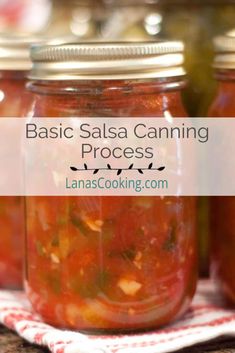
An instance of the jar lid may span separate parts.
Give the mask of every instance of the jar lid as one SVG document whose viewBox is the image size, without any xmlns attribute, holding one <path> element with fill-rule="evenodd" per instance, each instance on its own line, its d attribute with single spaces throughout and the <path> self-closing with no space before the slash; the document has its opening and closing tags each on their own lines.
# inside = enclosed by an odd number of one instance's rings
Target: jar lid
<svg viewBox="0 0 235 353">
<path fill-rule="evenodd" d="M 32 36 L 25 34 L 14 35 L 10 35 L 5 33 L 0 33 L 0 70 L 29 71 L 32 67 L 32 62 L 30 56 L 30 48 L 33 44 L 36 45 L 36 43 L 41 43 L 54 45 L 61 44 L 69 41 L 67 40 L 75 40 L 76 37 L 72 35 L 58 38 L 43 37 L 38 35 Z"/>
<path fill-rule="evenodd" d="M 31 57 L 33 62 L 33 66 L 29 75 L 30 79 L 43 80 L 103 80 L 126 79 L 157 78 L 172 77 L 186 75 L 183 66 L 184 58 L 183 54 L 184 46 L 182 42 L 157 41 L 159 42 L 129 42 L 103 43 L 99 42 L 95 43 L 75 43 L 60 45 L 41 45 L 33 46 L 31 50 Z"/>
<path fill-rule="evenodd" d="M 11 35 L 3 33 L 0 33 L 0 70 L 7 70 L 26 71 L 30 70 L 32 65 L 30 58 L 30 46 L 39 40 L 39 38 L 26 35 L 22 34 L 18 35 Z"/>
<path fill-rule="evenodd" d="M 214 47 L 216 54 L 213 65 L 215 68 L 222 69 L 235 69 L 235 32 L 233 31 L 227 33 L 227 34 L 223 36 L 219 36 L 214 39 Z"/>
</svg>

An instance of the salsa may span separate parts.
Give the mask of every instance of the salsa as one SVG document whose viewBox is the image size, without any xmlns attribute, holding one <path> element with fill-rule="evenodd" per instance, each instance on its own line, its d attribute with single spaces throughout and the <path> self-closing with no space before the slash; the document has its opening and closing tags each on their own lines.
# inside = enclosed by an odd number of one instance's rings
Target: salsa
<svg viewBox="0 0 235 353">
<path fill-rule="evenodd" d="M 26 197 L 27 268 L 25 285 L 27 294 L 34 308 L 46 322 L 57 326 L 91 332 L 129 331 L 155 328 L 166 324 L 183 314 L 189 306 L 195 290 L 197 275 L 197 263 L 195 225 L 195 197 L 116 197 L 111 196 L 81 197 Z M 162 117 L 169 114 L 174 117 L 182 117 L 186 116 L 181 99 L 181 89 L 184 85 L 183 75 L 178 77 L 164 77 L 152 79 L 99 79 L 42 80 L 40 75 L 32 79 L 28 87 L 34 93 L 34 117 L 40 117 L 128 117 Z M 97 50 L 104 56 L 100 43 Z M 77 55 L 76 60 L 81 60 L 81 56 Z"/>
<path fill-rule="evenodd" d="M 23 197 L 6 197 L 0 196 L 0 227 L 1 231 L 0 242 L 0 287 L 9 288 L 21 288 L 23 284 L 23 250 L 24 228 L 24 201 Z M 26 82 L 26 72 L 23 71 L 5 70 L 0 71 L 0 117 L 22 117 L 29 108 L 30 94 L 26 92 L 25 86 Z M 0 59 L 0 68 L 1 70 L 1 57 Z"/>
<path fill-rule="evenodd" d="M 0 245 L 0 288 L 22 288 L 23 260 L 23 234 L 24 236 L 23 199 L 20 197 L 0 197 L 0 226 L 1 230 Z"/>
<path fill-rule="evenodd" d="M 210 201 L 211 225 L 211 274 L 215 280 L 220 290 L 223 294 L 225 299 L 235 304 L 235 275 L 234 271 L 235 265 L 235 260 L 234 256 L 235 252 L 235 197 L 228 197 L 211 197 Z M 216 77 L 218 81 L 217 93 L 213 101 L 208 114 L 211 117 L 235 117 L 235 104 L 234 100 L 235 88 L 235 64 L 233 56 L 235 49 L 235 37 L 224 36 L 216 38 L 215 43 L 217 54 L 215 59 L 216 73 Z"/>
<path fill-rule="evenodd" d="M 8 35 L 0 34 L 0 117 L 23 117 L 30 109 L 30 98 L 31 94 L 26 89 L 27 74 L 30 69 L 31 65 L 29 57 L 29 47 L 35 39 L 30 36 L 20 35 Z M 0 287 L 14 289 L 23 287 L 23 255 L 24 225 L 24 199 L 21 197 L 4 197 L 0 196 L 0 227 L 1 231 L 0 242 Z"/>
</svg>

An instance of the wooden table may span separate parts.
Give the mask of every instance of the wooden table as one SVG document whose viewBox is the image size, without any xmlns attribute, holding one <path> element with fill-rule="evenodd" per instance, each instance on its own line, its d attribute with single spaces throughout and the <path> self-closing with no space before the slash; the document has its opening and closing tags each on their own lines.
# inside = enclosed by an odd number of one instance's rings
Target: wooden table
<svg viewBox="0 0 235 353">
<path fill-rule="evenodd" d="M 0 353 L 46 353 L 50 352 L 46 349 L 39 348 L 28 343 L 24 341 L 19 337 L 17 335 L 1 326 L 0 327 Z"/>
<path fill-rule="evenodd" d="M 1 326 L 0 327 L 0 353 L 49 353 L 48 349 L 39 348 L 41 347 L 34 346 L 24 341 L 15 334 Z M 177 353 L 208 353 L 206 352 L 215 353 L 235 353 L 235 339 L 224 339 L 219 342 L 214 342 L 184 349 Z"/>
</svg>

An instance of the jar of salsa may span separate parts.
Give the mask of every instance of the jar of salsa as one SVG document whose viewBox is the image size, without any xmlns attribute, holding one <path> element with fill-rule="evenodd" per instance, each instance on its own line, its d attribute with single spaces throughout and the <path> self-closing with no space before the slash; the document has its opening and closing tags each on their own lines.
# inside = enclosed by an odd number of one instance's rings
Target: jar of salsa
<svg viewBox="0 0 235 353">
<path fill-rule="evenodd" d="M 0 38 L 0 117 L 22 117 L 29 110 L 30 100 L 30 94 L 25 87 L 27 74 L 31 67 L 31 63 L 29 53 L 29 48 L 33 41 L 31 37 L 2 35 Z M 0 227 L 1 231 L 0 242 L 0 287 L 9 288 L 18 288 L 22 287 L 23 270 L 22 272 L 23 258 L 24 219 L 23 206 L 23 197 L 0 197 Z"/>
<path fill-rule="evenodd" d="M 211 209 L 211 275 L 216 281 L 225 298 L 229 301 L 235 303 L 235 278 L 234 274 L 235 260 L 234 256 L 235 250 L 235 197 L 211 197 L 210 205 Z M 215 58 L 214 66 L 216 71 L 216 77 L 218 81 L 217 93 L 211 106 L 209 112 L 209 116 L 214 117 L 235 117 L 235 103 L 234 99 L 235 91 L 235 37 L 231 36 L 222 36 L 215 39 L 215 47 L 217 54 Z"/>
<path fill-rule="evenodd" d="M 162 326 L 176 319 L 186 311 L 194 294 L 197 276 L 197 265 L 195 227 L 195 197 L 138 197 L 126 196 L 48 197 L 26 197 L 27 259 L 25 287 L 28 297 L 37 313 L 47 322 L 57 326 L 94 332 L 127 331 L 148 329 Z M 30 75 L 29 89 L 34 95 L 34 117 L 170 117 L 185 117 L 186 113 L 181 100 L 181 89 L 185 86 L 183 65 L 183 46 L 181 42 L 153 42 L 149 43 L 126 43 L 70 44 L 59 46 L 39 46 L 32 49 L 33 69 Z"/>
</svg>

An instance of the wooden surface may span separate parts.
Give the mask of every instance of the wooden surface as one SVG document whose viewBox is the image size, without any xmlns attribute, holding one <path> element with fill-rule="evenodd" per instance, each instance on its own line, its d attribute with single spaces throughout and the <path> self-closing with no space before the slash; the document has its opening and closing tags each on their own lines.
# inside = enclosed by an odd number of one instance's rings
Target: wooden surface
<svg viewBox="0 0 235 353">
<path fill-rule="evenodd" d="M 0 326 L 0 353 L 46 353 L 50 352 L 48 350 L 33 346 L 24 341 L 15 334 L 8 330 Z"/>
<path fill-rule="evenodd" d="M 0 326 L 0 353 L 49 353 L 49 350 L 34 346 L 26 342 L 19 338 L 16 334 Z M 215 342 L 192 347 L 178 351 L 178 353 L 235 353 L 235 340 L 228 339 L 224 339 L 219 342 Z"/>
</svg>

